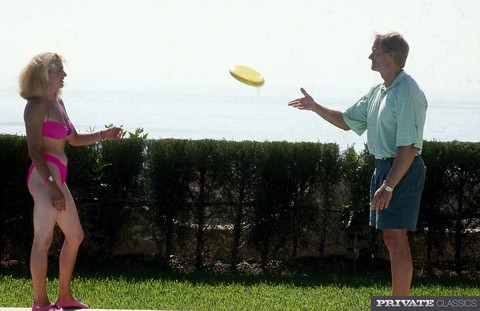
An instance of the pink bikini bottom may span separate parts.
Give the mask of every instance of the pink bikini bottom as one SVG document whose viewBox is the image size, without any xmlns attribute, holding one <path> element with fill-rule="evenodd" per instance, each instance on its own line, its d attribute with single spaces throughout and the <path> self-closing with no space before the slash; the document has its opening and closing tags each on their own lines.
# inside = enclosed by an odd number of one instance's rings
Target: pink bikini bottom
<svg viewBox="0 0 480 311">
<path fill-rule="evenodd" d="M 48 154 L 44 154 L 44 157 L 45 161 L 50 162 L 54 164 L 58 167 L 61 179 L 62 185 L 65 183 L 67 176 L 67 166 L 62 163 L 58 158 L 52 155 Z M 31 166 L 30 166 L 27 178 L 27 185 L 28 187 L 29 180 L 32 172 L 35 166 L 33 162 L 32 162 Z"/>
</svg>

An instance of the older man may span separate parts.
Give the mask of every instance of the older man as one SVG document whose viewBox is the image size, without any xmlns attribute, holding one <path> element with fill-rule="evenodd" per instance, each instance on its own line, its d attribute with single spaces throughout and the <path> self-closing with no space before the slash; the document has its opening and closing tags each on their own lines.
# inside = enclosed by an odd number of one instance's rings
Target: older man
<svg viewBox="0 0 480 311">
<path fill-rule="evenodd" d="M 423 143 L 423 132 L 427 106 L 426 97 L 415 81 L 403 71 L 409 51 L 409 45 L 399 33 L 376 34 L 369 58 L 372 62 L 371 69 L 380 73 L 384 82 L 376 85 L 356 103 L 344 112 L 333 110 L 319 104 L 302 88 L 303 97 L 291 101 L 287 105 L 303 110 L 311 110 L 332 124 L 344 130 L 352 130 L 360 136 L 367 130 L 367 143 L 369 152 L 375 156 L 375 171 L 372 176 L 370 192 L 371 203 L 370 224 L 383 231 L 383 239 L 388 249 L 390 256 L 392 279 L 392 296 L 409 296 L 413 272 L 413 267 L 407 232 L 415 230 L 419 211 L 420 201 L 425 179 L 425 166 L 420 156 Z"/>
</svg>

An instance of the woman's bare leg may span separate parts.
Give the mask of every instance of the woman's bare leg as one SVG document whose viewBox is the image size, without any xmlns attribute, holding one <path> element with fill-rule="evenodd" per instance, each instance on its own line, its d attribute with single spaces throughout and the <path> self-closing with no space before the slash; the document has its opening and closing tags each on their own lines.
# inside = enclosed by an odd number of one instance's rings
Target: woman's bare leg
<svg viewBox="0 0 480 311">
<path fill-rule="evenodd" d="M 79 246 L 83 240 L 84 234 L 79 219 L 75 203 L 69 190 L 66 184 L 65 184 L 62 189 L 65 195 L 66 203 L 66 209 L 57 217 L 57 222 L 65 237 L 64 243 L 60 254 L 59 273 L 59 299 L 65 301 L 70 301 L 74 299 L 71 289 L 71 281 Z"/>
<path fill-rule="evenodd" d="M 34 304 L 41 306 L 45 306 L 50 304 L 46 289 L 46 281 L 48 265 L 48 252 L 53 239 L 53 234 L 57 216 L 60 212 L 55 209 L 48 194 L 47 188 L 36 172 L 35 169 L 30 178 L 29 185 L 29 189 L 34 199 L 34 210 L 33 214 L 34 234 L 34 238 L 31 251 L 30 264 L 34 296 Z"/>
</svg>

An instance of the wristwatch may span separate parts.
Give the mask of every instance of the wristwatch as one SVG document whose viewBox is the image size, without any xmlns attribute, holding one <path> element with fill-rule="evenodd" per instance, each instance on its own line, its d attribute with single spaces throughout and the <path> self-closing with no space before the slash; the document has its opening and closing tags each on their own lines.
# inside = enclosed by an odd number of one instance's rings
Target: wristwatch
<svg viewBox="0 0 480 311">
<path fill-rule="evenodd" d="M 383 189 L 384 187 L 385 191 L 389 192 L 393 192 L 394 189 L 391 187 L 385 184 L 383 184 Z"/>
</svg>

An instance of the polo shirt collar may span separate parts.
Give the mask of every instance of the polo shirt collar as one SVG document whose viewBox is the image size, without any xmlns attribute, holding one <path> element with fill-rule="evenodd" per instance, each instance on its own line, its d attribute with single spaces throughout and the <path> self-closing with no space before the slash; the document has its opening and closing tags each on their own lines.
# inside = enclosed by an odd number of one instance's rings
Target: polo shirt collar
<svg viewBox="0 0 480 311">
<path fill-rule="evenodd" d="M 405 77 L 406 74 L 403 69 L 402 69 L 392 83 L 389 87 L 385 87 L 385 84 L 382 85 L 383 89 L 385 90 L 389 90 L 389 89 L 394 87 L 398 84 L 399 84 L 401 80 Z"/>
</svg>

